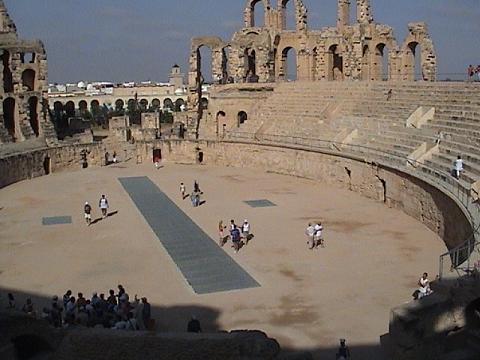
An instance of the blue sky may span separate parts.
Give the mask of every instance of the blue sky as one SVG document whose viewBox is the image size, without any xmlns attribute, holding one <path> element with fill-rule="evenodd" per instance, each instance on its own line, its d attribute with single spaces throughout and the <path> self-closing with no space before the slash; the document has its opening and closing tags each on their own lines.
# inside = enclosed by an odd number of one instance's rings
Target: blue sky
<svg viewBox="0 0 480 360">
<path fill-rule="evenodd" d="M 167 80 L 170 67 L 177 62 L 186 72 L 191 36 L 214 35 L 227 39 L 242 25 L 244 0 L 26 0 L 4 0 L 11 16 L 16 23 L 20 34 L 24 38 L 38 38 L 43 40 L 47 48 L 49 64 L 49 82 L 60 82 L 90 80 L 121 81 Z M 411 21 L 427 21 L 438 52 L 440 73 L 463 73 L 466 66 L 470 63 L 480 64 L 480 0 L 371 0 L 375 21 L 393 26 L 398 42 L 402 41 L 407 31 L 407 23 Z M 303 0 L 309 10 L 309 27 L 313 28 L 334 25 L 336 17 L 336 0 Z"/>
</svg>

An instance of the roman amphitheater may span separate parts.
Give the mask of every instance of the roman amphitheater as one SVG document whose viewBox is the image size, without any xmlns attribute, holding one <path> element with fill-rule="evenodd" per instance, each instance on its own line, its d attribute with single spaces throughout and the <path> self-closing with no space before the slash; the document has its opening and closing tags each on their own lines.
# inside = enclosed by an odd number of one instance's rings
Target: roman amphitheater
<svg viewBox="0 0 480 360">
<path fill-rule="evenodd" d="M 353 359 L 435 360 L 478 359 L 480 338 L 480 233 L 480 86 L 474 82 L 437 82 L 437 54 L 426 23 L 409 23 L 407 38 L 397 41 L 390 26 L 377 23 L 368 0 L 338 0 L 337 26 L 311 30 L 303 0 L 247 0 L 243 15 L 244 25 L 229 41 L 216 37 L 193 37 L 189 61 L 186 111 L 176 113 L 171 132 L 162 133 L 156 113 L 143 112 L 138 123 L 124 115 L 111 117 L 108 129 L 97 135 L 90 129 L 60 139 L 47 98 L 47 56 L 42 41 L 21 40 L 4 4 L 0 1 L 1 95 L 0 130 L 0 359 L 335 359 L 340 339 L 346 339 Z M 134 332 L 76 326 L 55 328 L 38 316 L 56 294 L 61 297 L 68 288 L 86 295 L 115 289 L 121 283 L 131 296 L 148 297 L 156 324 L 151 330 Z M 250 221 L 253 238 L 236 253 L 229 245 L 218 245 L 220 218 L 224 223 Z M 322 221 L 326 247 L 309 250 L 305 233 L 308 223 Z M 196 208 L 180 195 L 179 184 L 185 182 L 189 194 L 195 180 L 201 186 L 203 203 Z M 423 273 L 428 272 L 433 293 L 416 301 L 411 298 Z M 96 205 L 102 193 L 108 196 L 111 213 L 103 220 Z M 203 332 L 196 334 L 183 332 L 193 315 L 201 322 Z M 29 297 L 37 309 L 37 318 L 18 311 Z M 92 203 L 94 224 L 86 226 L 83 211 L 85 201 Z M 453 163 L 459 154 L 465 162 L 459 180 L 452 175 Z M 287 29 L 287 2 L 294 7 L 295 29 Z M 208 105 L 203 102 L 206 76 L 210 70 L 214 84 L 209 88 Z M 296 57 L 296 81 L 289 81 L 288 58 Z M 211 51 L 211 65 L 200 56 L 205 49 Z M 7 297 L 8 292 L 15 296 L 17 311 Z M 356 21 L 349 20 L 355 4 Z M 114 152 L 119 162 L 108 163 Z M 255 23 L 261 14 L 263 25 Z"/>
</svg>

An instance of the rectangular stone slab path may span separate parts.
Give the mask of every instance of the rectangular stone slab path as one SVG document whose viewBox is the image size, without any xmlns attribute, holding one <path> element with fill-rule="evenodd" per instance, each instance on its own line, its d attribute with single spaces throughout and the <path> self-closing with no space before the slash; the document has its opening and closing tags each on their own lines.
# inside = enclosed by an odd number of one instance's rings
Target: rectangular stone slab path
<svg viewBox="0 0 480 360">
<path fill-rule="evenodd" d="M 147 177 L 127 177 L 118 179 L 181 272 L 196 294 L 204 294 L 250 288 L 261 286 L 252 277 L 225 252 L 197 225 Z"/>
</svg>

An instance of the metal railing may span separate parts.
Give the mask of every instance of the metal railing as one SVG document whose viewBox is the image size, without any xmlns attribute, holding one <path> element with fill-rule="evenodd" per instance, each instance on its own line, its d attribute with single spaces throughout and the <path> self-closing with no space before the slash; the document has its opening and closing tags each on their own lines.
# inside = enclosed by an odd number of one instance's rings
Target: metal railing
<svg viewBox="0 0 480 360">
<path fill-rule="evenodd" d="M 474 203 L 470 194 L 472 186 L 456 179 L 449 173 L 409 158 L 397 153 L 367 146 L 354 144 L 348 144 L 324 139 L 272 134 L 264 134 L 234 131 L 226 131 L 223 135 L 223 141 L 239 142 L 298 148 L 350 158 L 399 170 L 414 177 L 422 180 L 445 193 L 459 205 L 468 219 L 473 230 L 459 245 L 440 256 L 439 278 L 443 277 L 445 273 L 446 259 L 450 257 L 451 269 L 461 270 L 467 273 L 471 270 L 470 256 L 476 249 L 480 249 L 480 244 L 477 237 L 480 229 L 480 208 Z"/>
</svg>

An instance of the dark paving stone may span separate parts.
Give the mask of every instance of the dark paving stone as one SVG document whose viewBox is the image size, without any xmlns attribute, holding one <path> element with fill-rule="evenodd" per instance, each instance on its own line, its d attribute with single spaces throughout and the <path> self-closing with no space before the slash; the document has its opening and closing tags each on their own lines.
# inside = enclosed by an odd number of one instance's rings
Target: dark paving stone
<svg viewBox="0 0 480 360">
<path fill-rule="evenodd" d="M 256 287 L 260 286 L 255 280 L 227 254 L 199 227 L 147 177 L 130 177 L 128 178 L 119 178 L 120 182 L 180 270 L 188 283 L 197 294 L 204 294 Z"/>
<path fill-rule="evenodd" d="M 54 217 L 43 217 L 42 220 L 42 225 L 50 226 L 51 225 L 57 225 L 72 224 L 72 220 L 71 216 L 58 216 Z"/>
<path fill-rule="evenodd" d="M 255 208 L 266 207 L 274 207 L 277 205 L 272 202 L 266 199 L 260 199 L 258 200 L 252 200 L 244 201 L 245 203 L 251 207 Z"/>
</svg>

